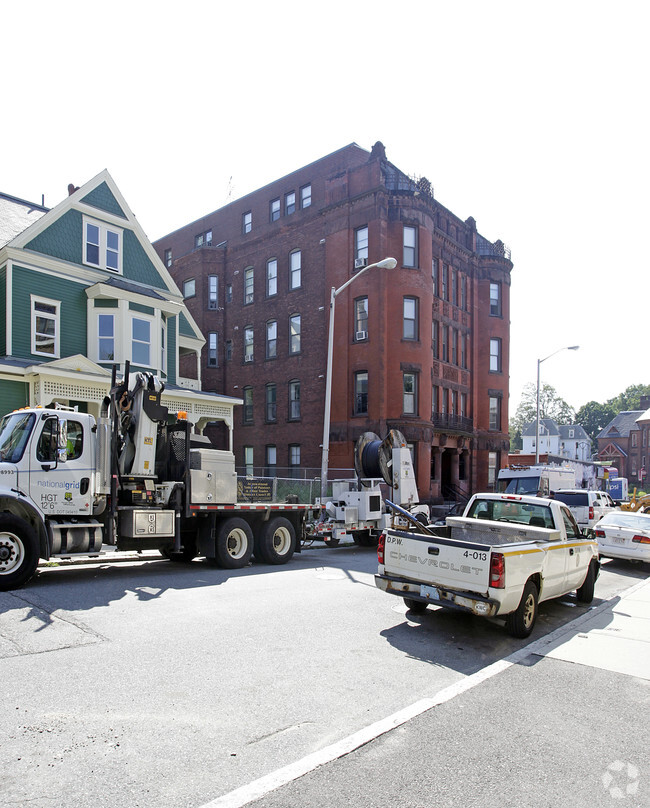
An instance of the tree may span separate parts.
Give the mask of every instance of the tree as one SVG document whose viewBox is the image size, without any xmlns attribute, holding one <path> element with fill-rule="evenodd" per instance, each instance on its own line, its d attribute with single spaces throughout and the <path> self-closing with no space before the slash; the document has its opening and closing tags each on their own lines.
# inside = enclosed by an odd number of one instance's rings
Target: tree
<svg viewBox="0 0 650 808">
<path fill-rule="evenodd" d="M 637 410 L 641 410 L 640 400 L 642 395 L 650 395 L 650 385 L 638 384 L 628 386 L 625 391 L 614 398 L 610 399 L 607 404 L 612 406 L 616 414 L 620 412 Z"/>
<path fill-rule="evenodd" d="M 576 414 L 576 422 L 582 426 L 594 443 L 597 436 L 617 414 L 619 411 L 609 402 L 602 404 L 595 401 L 590 401 L 579 409 Z"/>
<path fill-rule="evenodd" d="M 566 424 L 575 423 L 575 410 L 562 398 L 558 394 L 554 387 L 548 384 L 542 384 L 540 388 L 540 419 L 550 418 L 559 424 Z M 537 413 L 537 395 L 536 384 L 528 383 L 523 388 L 521 401 L 510 423 L 512 432 L 522 431 L 525 424 L 536 421 Z"/>
</svg>

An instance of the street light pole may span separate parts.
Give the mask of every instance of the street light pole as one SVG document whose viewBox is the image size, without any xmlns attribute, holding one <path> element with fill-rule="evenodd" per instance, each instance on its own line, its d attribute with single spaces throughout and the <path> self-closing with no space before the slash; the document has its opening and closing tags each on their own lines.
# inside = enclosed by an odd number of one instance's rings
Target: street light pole
<svg viewBox="0 0 650 808">
<path fill-rule="evenodd" d="M 570 350 L 574 351 L 579 349 L 579 346 L 569 346 L 561 348 L 546 357 L 537 360 L 537 378 L 536 401 L 536 429 L 535 452 L 535 465 L 539 465 L 539 444 L 540 422 L 540 369 L 541 363 L 545 361 L 560 352 L 566 350 Z"/>
<path fill-rule="evenodd" d="M 331 287 L 328 341 L 325 400 L 323 436 L 322 447 L 321 482 L 321 506 L 323 506 L 327 495 L 327 482 L 329 455 L 329 441 L 331 406 L 332 368 L 334 320 L 336 297 L 340 294 L 354 281 L 369 270 L 376 267 L 390 269 L 394 269 L 397 264 L 396 259 L 389 257 L 378 262 L 368 265 L 352 277 L 338 288 Z"/>
</svg>

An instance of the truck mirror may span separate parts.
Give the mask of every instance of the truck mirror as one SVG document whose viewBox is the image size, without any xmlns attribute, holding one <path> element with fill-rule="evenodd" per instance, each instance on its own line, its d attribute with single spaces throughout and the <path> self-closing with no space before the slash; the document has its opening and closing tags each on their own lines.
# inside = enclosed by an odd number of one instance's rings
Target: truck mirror
<svg viewBox="0 0 650 808">
<path fill-rule="evenodd" d="M 59 417 L 57 420 L 57 454 L 56 452 L 57 462 L 66 462 L 67 458 L 68 448 L 67 420 Z"/>
</svg>

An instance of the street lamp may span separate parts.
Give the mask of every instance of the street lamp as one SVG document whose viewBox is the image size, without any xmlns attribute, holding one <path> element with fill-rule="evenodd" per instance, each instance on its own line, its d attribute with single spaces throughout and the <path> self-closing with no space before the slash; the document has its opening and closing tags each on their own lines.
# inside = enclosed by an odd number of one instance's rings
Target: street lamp
<svg viewBox="0 0 650 808">
<path fill-rule="evenodd" d="M 544 358 L 537 360 L 537 383 L 536 406 L 536 430 L 535 453 L 535 464 L 539 464 L 539 441 L 540 419 L 540 364 L 563 350 L 570 350 L 574 351 L 579 349 L 578 345 L 561 348 Z"/>
<path fill-rule="evenodd" d="M 389 269 L 394 269 L 398 263 L 395 258 L 389 257 L 377 262 L 366 266 L 338 288 L 331 287 L 327 363 L 324 420 L 322 449 L 321 484 L 321 506 L 325 503 L 327 492 L 327 483 L 329 452 L 329 443 L 332 373 L 333 340 L 335 305 L 336 297 L 340 294 L 353 282 L 369 270 L 375 267 Z"/>
</svg>

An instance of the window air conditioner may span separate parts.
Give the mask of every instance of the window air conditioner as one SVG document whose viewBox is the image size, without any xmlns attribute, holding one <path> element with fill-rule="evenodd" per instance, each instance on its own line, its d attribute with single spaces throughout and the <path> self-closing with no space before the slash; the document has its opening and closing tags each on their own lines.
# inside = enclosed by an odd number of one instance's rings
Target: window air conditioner
<svg viewBox="0 0 650 808">
<path fill-rule="evenodd" d="M 253 355 L 246 355 L 244 359 L 245 362 L 252 362 L 253 360 Z"/>
<path fill-rule="evenodd" d="M 367 331 L 357 331 L 355 335 L 355 341 L 359 341 L 367 339 L 368 335 Z"/>
<path fill-rule="evenodd" d="M 357 258 L 354 262 L 354 269 L 359 269 L 363 268 L 367 266 L 367 259 L 365 258 Z"/>
</svg>

